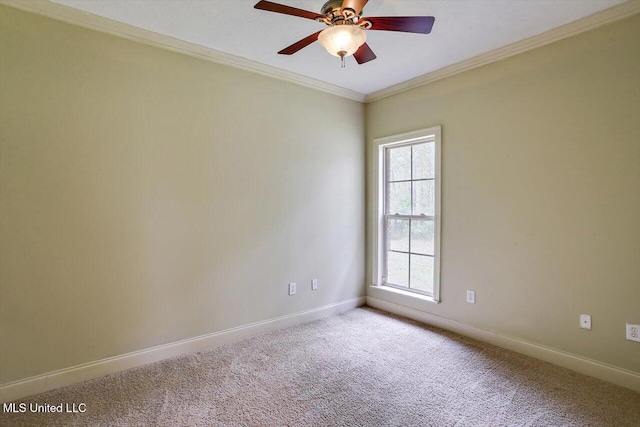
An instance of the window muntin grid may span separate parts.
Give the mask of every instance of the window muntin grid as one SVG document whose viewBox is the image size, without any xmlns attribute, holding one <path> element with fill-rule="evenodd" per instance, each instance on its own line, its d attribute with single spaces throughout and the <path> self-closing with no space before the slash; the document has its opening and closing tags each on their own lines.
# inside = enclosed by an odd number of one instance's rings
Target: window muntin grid
<svg viewBox="0 0 640 427">
<path fill-rule="evenodd" d="M 435 185 L 436 176 L 435 141 L 428 141 L 384 148 L 385 177 L 384 184 L 385 197 L 384 210 L 385 243 L 383 284 L 434 296 L 436 229 L 435 218 L 436 202 Z"/>
</svg>

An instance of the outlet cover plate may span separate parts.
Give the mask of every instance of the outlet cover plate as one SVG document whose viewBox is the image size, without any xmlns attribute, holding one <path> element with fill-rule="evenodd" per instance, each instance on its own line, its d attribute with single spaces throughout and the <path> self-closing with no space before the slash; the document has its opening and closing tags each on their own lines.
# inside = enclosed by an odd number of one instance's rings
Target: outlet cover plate
<svg viewBox="0 0 640 427">
<path fill-rule="evenodd" d="M 317 290 L 318 288 L 318 279 L 312 279 L 311 284 L 312 290 Z"/>
<path fill-rule="evenodd" d="M 640 325 L 632 324 L 628 324 L 627 322 L 626 327 L 626 339 L 629 340 L 633 341 L 640 342 Z"/>
<path fill-rule="evenodd" d="M 475 304 L 475 291 L 471 290 L 467 290 L 467 294 L 466 299 L 467 303 L 474 304 Z"/>
<path fill-rule="evenodd" d="M 295 295 L 296 293 L 296 283 L 289 283 L 289 295 Z"/>
<path fill-rule="evenodd" d="M 580 327 L 584 329 L 591 330 L 591 316 L 587 314 L 581 314 L 580 317 Z"/>
</svg>

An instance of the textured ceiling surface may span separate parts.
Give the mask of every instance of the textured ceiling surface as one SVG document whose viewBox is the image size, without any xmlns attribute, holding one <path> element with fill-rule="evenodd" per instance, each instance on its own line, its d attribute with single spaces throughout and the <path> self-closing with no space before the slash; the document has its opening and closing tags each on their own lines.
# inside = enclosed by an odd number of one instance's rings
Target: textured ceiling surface
<svg viewBox="0 0 640 427">
<path fill-rule="evenodd" d="M 624 2 L 626 0 L 370 0 L 364 9 L 363 16 L 409 16 L 413 15 L 434 16 L 435 22 L 431 35 L 378 31 L 367 31 L 367 42 L 379 58 L 359 66 L 353 58 L 348 58 L 346 68 L 341 69 L 339 59 L 328 54 L 317 42 L 291 56 L 277 55 L 279 50 L 325 27 L 324 25 L 311 20 L 253 9 L 256 0 L 51 0 L 58 3 L 100 16 L 316 79 L 365 94 L 374 92 L 544 32 Z M 279 0 L 275 2 L 319 13 L 324 0 Z"/>
</svg>

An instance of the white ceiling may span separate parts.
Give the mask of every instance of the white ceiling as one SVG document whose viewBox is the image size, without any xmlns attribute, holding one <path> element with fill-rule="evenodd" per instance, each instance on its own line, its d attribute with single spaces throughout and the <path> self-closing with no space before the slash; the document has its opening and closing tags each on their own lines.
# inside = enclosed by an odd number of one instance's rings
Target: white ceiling
<svg viewBox="0 0 640 427">
<path fill-rule="evenodd" d="M 353 58 L 348 58 L 346 68 L 341 70 L 339 59 L 329 55 L 317 42 L 291 56 L 277 55 L 279 50 L 321 29 L 324 25 L 311 20 L 253 9 L 258 0 L 52 0 L 52 1 L 110 19 L 292 72 L 365 94 L 370 94 L 377 91 L 544 32 L 624 2 L 625 0 L 371 0 L 364 9 L 364 16 L 407 16 L 414 15 L 435 16 L 436 20 L 431 35 L 426 35 L 369 30 L 367 42 L 377 55 L 378 59 L 359 66 Z M 277 0 L 276 2 L 318 13 L 325 0 Z"/>
</svg>

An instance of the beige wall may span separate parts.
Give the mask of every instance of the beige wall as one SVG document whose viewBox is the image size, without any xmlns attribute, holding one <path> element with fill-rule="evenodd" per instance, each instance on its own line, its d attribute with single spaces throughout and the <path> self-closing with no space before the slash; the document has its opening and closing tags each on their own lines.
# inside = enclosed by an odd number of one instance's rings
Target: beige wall
<svg viewBox="0 0 640 427">
<path fill-rule="evenodd" d="M 72 26 L 0 6 L 0 383 L 312 308 L 364 295 L 364 108 L 362 104 L 265 77 Z M 287 282 L 298 282 L 298 296 L 287 296 Z M 320 290 L 311 293 L 310 279 L 319 278 Z M 322 129 L 325 123 L 332 123 L 333 133 Z"/>
<path fill-rule="evenodd" d="M 364 106 L 305 88 L 101 34 L 0 6 L 0 383 L 311 308 L 364 294 Z M 369 294 L 482 328 L 640 372 L 640 345 L 624 340 L 624 322 L 640 323 L 640 17 L 636 17 L 368 105 L 366 125 L 369 163 L 373 160 L 372 139 L 436 125 L 443 125 L 443 240 L 441 305 L 418 303 L 370 290 Z M 579 313 L 593 314 L 592 332 L 576 327 Z M 465 304 L 465 289 L 477 290 L 477 305 Z M 285 295 L 288 281 L 298 281 L 298 296 Z M 316 276 L 322 288 L 313 294 L 307 285 Z M 332 135 L 321 132 L 325 122 L 336 126 Z"/>
<path fill-rule="evenodd" d="M 367 105 L 369 183 L 373 183 L 373 139 L 437 125 L 443 125 L 442 160 L 443 164 L 441 304 L 416 303 L 370 288 L 369 294 L 471 325 L 585 357 L 640 373 L 640 344 L 625 340 L 625 322 L 640 323 L 640 15 L 632 18 Z M 593 330 L 578 329 L 579 313 L 592 314 Z M 465 303 L 465 289 L 477 290 L 477 305 Z M 368 187 L 369 226 L 372 222 L 373 187 Z M 370 261 L 366 273 L 371 284 Z"/>
</svg>

